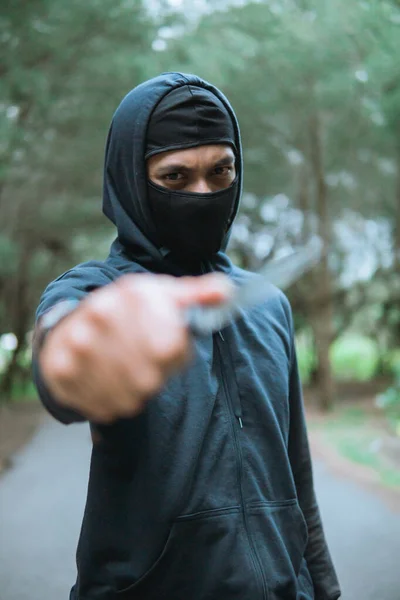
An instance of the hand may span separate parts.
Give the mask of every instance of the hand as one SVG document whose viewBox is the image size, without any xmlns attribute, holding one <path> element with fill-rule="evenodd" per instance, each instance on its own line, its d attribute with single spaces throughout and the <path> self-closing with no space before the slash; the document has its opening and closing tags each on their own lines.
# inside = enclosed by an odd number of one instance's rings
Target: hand
<svg viewBox="0 0 400 600">
<path fill-rule="evenodd" d="M 190 336 L 184 321 L 183 309 L 194 303 L 207 304 L 216 304 L 228 298 L 232 289 L 228 278 L 218 274 L 212 274 L 199 277 L 175 278 L 163 275 L 125 275 L 116 282 L 89 294 L 72 313 L 61 321 L 48 335 L 39 356 L 41 371 L 49 389 L 59 403 L 76 410 L 93 422 L 103 423 L 110 422 L 120 417 L 134 416 L 143 410 L 146 401 L 159 391 L 169 375 L 183 366 L 190 356 Z"/>
</svg>

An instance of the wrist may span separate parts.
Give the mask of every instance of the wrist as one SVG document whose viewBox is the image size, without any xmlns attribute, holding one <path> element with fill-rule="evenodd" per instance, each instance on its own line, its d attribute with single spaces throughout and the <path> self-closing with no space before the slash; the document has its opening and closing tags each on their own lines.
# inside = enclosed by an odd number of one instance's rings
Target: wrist
<svg viewBox="0 0 400 600">
<path fill-rule="evenodd" d="M 40 316 L 36 325 L 34 334 L 33 345 L 33 355 L 38 356 L 41 350 L 49 333 L 62 321 L 76 309 L 80 302 L 78 299 L 70 298 L 59 302 L 53 306 Z"/>
</svg>

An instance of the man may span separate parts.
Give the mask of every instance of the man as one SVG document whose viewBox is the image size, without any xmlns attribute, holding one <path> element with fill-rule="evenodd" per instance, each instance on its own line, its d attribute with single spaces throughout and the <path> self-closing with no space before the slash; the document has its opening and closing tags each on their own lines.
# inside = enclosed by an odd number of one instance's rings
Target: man
<svg viewBox="0 0 400 600">
<path fill-rule="evenodd" d="M 313 488 L 312 474 L 293 339 L 293 326 L 288 300 L 276 289 L 265 304 L 244 312 L 241 318 L 216 334 L 190 339 L 183 310 L 194 303 L 218 303 L 230 295 L 229 281 L 240 283 L 255 276 L 232 265 L 225 251 L 241 194 L 242 162 L 239 128 L 230 104 L 216 88 L 195 76 L 168 72 L 137 87 L 126 96 L 113 117 L 106 149 L 103 210 L 116 226 L 119 233 L 106 262 L 89 262 L 68 271 L 46 289 L 39 307 L 34 356 L 35 379 L 44 404 L 62 423 L 89 419 L 94 439 L 86 508 L 77 553 L 78 575 L 70 600 L 335 600 L 341 596 L 323 532 Z"/>
</svg>

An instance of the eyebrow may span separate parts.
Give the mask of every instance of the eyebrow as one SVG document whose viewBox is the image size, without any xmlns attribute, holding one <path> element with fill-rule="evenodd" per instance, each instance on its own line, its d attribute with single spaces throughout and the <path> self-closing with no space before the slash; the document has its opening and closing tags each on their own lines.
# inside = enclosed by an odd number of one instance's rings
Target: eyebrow
<svg viewBox="0 0 400 600">
<path fill-rule="evenodd" d="M 181 172 L 190 173 L 194 170 L 183 163 L 174 162 L 173 164 L 172 162 L 162 166 L 161 166 L 156 169 L 157 175 L 162 175 L 167 174 L 173 172 Z M 214 163 L 212 168 L 217 168 L 219 167 L 233 164 L 235 161 L 235 156 L 227 155 Z"/>
</svg>

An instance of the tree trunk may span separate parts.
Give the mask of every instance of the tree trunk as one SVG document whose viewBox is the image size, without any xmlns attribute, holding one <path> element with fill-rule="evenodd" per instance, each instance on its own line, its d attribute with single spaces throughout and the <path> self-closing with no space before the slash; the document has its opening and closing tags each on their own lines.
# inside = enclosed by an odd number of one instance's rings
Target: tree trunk
<svg viewBox="0 0 400 600">
<path fill-rule="evenodd" d="M 394 220 L 394 271 L 395 281 L 399 284 L 400 274 L 400 142 L 397 149 L 397 183 Z M 392 343 L 395 349 L 400 347 L 400 318 L 398 316 L 392 327 Z M 397 294 L 392 305 L 392 310 L 397 308 L 397 315 L 400 314 L 400 299 L 398 294 Z M 398 130 L 400 134 L 400 125 Z"/>
<path fill-rule="evenodd" d="M 324 301 L 310 317 L 310 323 L 314 333 L 317 358 L 317 369 L 315 376 L 320 406 L 326 411 L 334 405 L 334 384 L 330 360 L 330 347 L 333 336 L 333 297 L 331 276 L 328 263 L 328 254 L 331 238 L 331 229 L 328 210 L 328 192 L 324 173 L 320 122 L 318 114 L 314 112 L 309 122 L 310 144 L 310 155 L 313 181 L 315 186 L 316 210 L 319 225 L 319 234 L 324 243 L 324 254 L 319 266 L 315 271 L 316 291 L 316 297 L 324 297 Z"/>
<path fill-rule="evenodd" d="M 311 233 L 310 220 L 311 213 L 310 200 L 310 176 L 308 166 L 306 161 L 299 166 L 298 184 L 297 204 L 303 215 L 303 224 L 301 234 L 301 241 L 304 245 L 309 241 Z M 304 149 L 302 149 L 304 154 L 305 154 Z"/>
<path fill-rule="evenodd" d="M 316 358 L 317 356 L 316 340 L 315 333 L 313 327 L 311 327 L 310 334 L 310 343 L 312 350 L 313 361 L 312 364 L 309 375 L 309 384 L 314 388 L 318 388 L 319 374 L 318 367 Z M 308 321 L 311 322 L 311 318 L 309 317 Z"/>
</svg>

